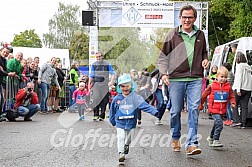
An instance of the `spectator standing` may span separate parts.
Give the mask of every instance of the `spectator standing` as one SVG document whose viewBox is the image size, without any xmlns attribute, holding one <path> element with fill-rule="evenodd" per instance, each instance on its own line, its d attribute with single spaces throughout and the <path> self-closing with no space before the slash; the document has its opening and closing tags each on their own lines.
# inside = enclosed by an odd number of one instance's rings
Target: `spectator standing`
<svg viewBox="0 0 252 167">
<path fill-rule="evenodd" d="M 252 82 L 251 71 L 252 73 L 251 67 L 247 64 L 247 60 L 245 56 L 242 52 L 237 52 L 236 57 L 236 69 L 234 81 L 233 88 L 235 95 L 236 101 L 236 105 L 233 112 L 234 124 L 233 122 L 232 126 L 238 126 L 242 129 L 244 129 L 246 126 L 246 122 L 248 110 L 248 105 L 249 99 L 251 96 L 252 86 Z M 238 109 L 240 103 L 240 107 L 241 111 L 239 115 Z"/>
<path fill-rule="evenodd" d="M 4 83 L 3 82 L 4 77 L 11 76 L 9 77 L 14 76 L 15 76 L 15 73 L 13 72 L 9 72 L 8 74 L 7 69 L 7 62 L 6 58 L 8 57 L 10 51 L 9 48 L 4 47 L 4 48 L 1 49 L 0 54 L 0 93 L 1 97 L 0 102 L 0 122 L 1 122 L 6 119 L 2 116 L 3 109 L 3 105 L 5 101 L 3 86 L 4 85 L 6 84 Z"/>
<path fill-rule="evenodd" d="M 58 78 L 58 82 L 61 89 L 61 93 L 58 88 L 56 91 L 56 97 L 54 103 L 54 111 L 59 112 L 64 112 L 59 108 L 59 104 L 60 98 L 65 97 L 64 86 L 65 74 L 62 69 L 62 65 L 61 63 L 57 63 L 56 66 L 56 71 Z"/>
<path fill-rule="evenodd" d="M 53 57 L 49 63 L 45 63 L 41 68 L 38 75 L 38 83 L 40 86 L 42 91 L 41 104 L 41 112 L 44 114 L 48 114 L 48 110 L 47 103 L 48 98 L 50 89 L 50 85 L 52 81 L 56 84 L 57 90 L 58 88 L 60 92 L 61 91 L 61 87 L 60 89 L 59 84 L 57 78 L 58 77 L 56 71 L 54 67 L 54 65 L 56 61 L 57 60 Z"/>
<path fill-rule="evenodd" d="M 218 68 L 215 64 L 211 69 L 210 74 L 207 78 L 207 80 L 209 81 L 209 85 L 210 83 L 211 85 L 216 78 L 216 76 Z"/>
<path fill-rule="evenodd" d="M 181 130 L 181 112 L 183 108 L 184 98 L 186 95 L 187 100 L 186 100 L 188 112 L 188 118 L 187 139 L 185 144 L 186 154 L 189 155 L 196 155 L 202 153 L 197 139 L 199 107 L 201 97 L 202 85 L 203 69 L 209 67 L 205 36 L 203 31 L 199 30 L 194 24 L 197 17 L 197 11 L 192 5 L 186 5 L 181 8 L 179 15 L 181 25 L 168 32 L 159 57 L 158 62 L 159 69 L 162 81 L 168 86 L 170 85 L 170 95 L 172 106 L 170 113 L 171 120 L 170 125 L 172 137 L 172 147 L 173 151 L 178 152 L 181 148 L 180 144 Z"/>
<path fill-rule="evenodd" d="M 21 52 L 19 52 L 17 53 L 15 58 L 7 61 L 7 72 L 15 72 L 16 75 L 15 76 L 19 81 L 21 80 L 23 75 L 22 76 L 23 69 L 23 65 L 22 67 L 21 62 L 23 58 L 23 53 Z M 5 84 L 6 82 L 6 77 L 4 80 Z"/>
<path fill-rule="evenodd" d="M 75 101 L 73 100 L 72 99 L 73 92 L 78 88 L 79 71 L 78 69 L 79 65 L 77 62 L 73 62 L 71 67 L 70 70 L 69 79 L 70 77 L 69 88 L 69 109 L 70 111 L 74 111 L 75 109 Z"/>
<path fill-rule="evenodd" d="M 227 125 L 228 126 L 232 124 L 233 122 L 233 113 L 230 102 L 228 102 L 227 105 L 227 109 L 226 116 L 227 114 L 227 119 L 228 120 L 224 121 L 224 125 Z M 232 71 L 232 67 L 230 63 L 227 62 L 222 65 L 227 68 L 228 71 L 227 82 L 229 82 L 232 88 L 234 80 L 234 75 Z"/>
</svg>

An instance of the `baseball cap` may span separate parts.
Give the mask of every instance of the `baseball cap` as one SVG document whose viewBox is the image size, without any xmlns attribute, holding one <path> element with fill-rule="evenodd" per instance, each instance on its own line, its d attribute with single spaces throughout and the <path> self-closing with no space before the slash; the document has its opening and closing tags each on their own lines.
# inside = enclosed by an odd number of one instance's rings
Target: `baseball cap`
<svg viewBox="0 0 252 167">
<path fill-rule="evenodd" d="M 124 74 L 118 78 L 118 84 L 116 88 L 116 90 L 118 93 L 122 93 L 120 88 L 118 87 L 122 84 L 129 83 L 129 81 L 132 85 L 131 92 L 135 91 L 137 87 L 137 84 L 133 81 L 132 80 L 130 75 L 128 74 Z"/>
<path fill-rule="evenodd" d="M 126 83 L 132 82 L 131 76 L 129 74 L 125 74 L 123 75 L 118 78 L 118 85 L 120 85 Z"/>
</svg>

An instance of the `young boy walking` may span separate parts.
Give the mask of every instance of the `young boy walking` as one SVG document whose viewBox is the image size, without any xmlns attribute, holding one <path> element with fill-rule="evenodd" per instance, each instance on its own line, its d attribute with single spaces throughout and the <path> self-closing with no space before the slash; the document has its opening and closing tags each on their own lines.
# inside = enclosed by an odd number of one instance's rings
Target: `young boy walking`
<svg viewBox="0 0 252 167">
<path fill-rule="evenodd" d="M 223 145 L 220 141 L 220 135 L 223 129 L 223 115 L 226 115 L 227 103 L 230 101 L 232 107 L 235 107 L 236 104 L 235 99 L 234 93 L 231 87 L 229 82 L 227 82 L 228 70 L 223 66 L 221 66 L 218 70 L 216 75 L 216 79 L 212 84 L 208 86 L 206 90 L 203 92 L 201 102 L 199 109 L 201 110 L 203 109 L 203 105 L 206 100 L 206 99 L 209 94 L 208 109 L 209 111 L 212 115 L 213 121 L 214 119 L 214 124 L 211 131 L 210 135 L 207 139 L 209 143 L 209 146 L 216 147 L 223 147 Z"/>
<path fill-rule="evenodd" d="M 152 106 L 145 102 L 145 101 L 142 96 L 138 95 L 134 90 L 136 89 L 137 85 L 133 82 L 129 74 L 124 74 L 118 78 L 118 83 L 117 90 L 119 94 L 114 98 L 111 104 L 109 119 L 111 124 L 116 127 L 117 131 L 117 144 L 119 155 L 119 162 L 124 162 L 125 158 L 125 154 L 128 154 L 129 150 L 129 146 L 133 137 L 137 122 L 137 116 L 138 110 L 142 110 L 155 116 L 159 115 L 158 114 L 158 111 Z"/>
</svg>

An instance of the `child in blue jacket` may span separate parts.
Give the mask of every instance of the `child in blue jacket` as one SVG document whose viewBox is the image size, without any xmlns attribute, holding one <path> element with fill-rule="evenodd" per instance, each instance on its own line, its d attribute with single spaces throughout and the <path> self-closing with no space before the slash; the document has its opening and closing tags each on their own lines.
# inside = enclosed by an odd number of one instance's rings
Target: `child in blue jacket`
<svg viewBox="0 0 252 167">
<path fill-rule="evenodd" d="M 158 115 L 158 111 L 152 106 L 145 102 L 145 101 L 142 96 L 138 95 L 134 90 L 137 86 L 132 80 L 129 74 L 124 74 L 118 78 L 118 83 L 117 90 L 119 94 L 115 97 L 114 98 L 111 104 L 109 119 L 111 124 L 116 127 L 117 131 L 117 143 L 119 155 L 119 162 L 124 162 L 125 158 L 125 154 L 128 154 L 129 150 L 129 145 L 131 142 L 132 137 L 133 139 L 134 129 L 136 128 L 137 120 L 137 116 L 138 110 L 142 110 L 156 116 Z"/>
</svg>

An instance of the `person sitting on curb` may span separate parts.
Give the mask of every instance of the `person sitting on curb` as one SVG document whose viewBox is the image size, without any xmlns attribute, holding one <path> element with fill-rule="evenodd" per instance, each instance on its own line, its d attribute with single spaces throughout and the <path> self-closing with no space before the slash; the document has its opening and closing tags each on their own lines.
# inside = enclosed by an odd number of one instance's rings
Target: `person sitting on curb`
<svg viewBox="0 0 252 167">
<path fill-rule="evenodd" d="M 35 114 L 40 110 L 40 107 L 37 94 L 34 91 L 34 84 L 35 83 L 29 82 L 25 88 L 21 89 L 20 88 L 18 92 L 16 95 L 16 104 L 15 102 L 14 107 L 18 112 L 19 116 L 20 116 L 24 117 L 24 121 L 32 121 L 31 117 Z"/>
</svg>

